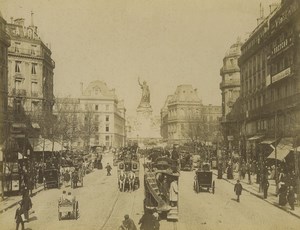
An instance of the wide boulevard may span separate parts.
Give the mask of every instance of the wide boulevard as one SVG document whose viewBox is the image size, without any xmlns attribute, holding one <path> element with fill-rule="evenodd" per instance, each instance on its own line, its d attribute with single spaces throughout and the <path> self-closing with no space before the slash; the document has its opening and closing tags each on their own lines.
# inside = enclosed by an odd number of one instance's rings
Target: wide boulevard
<svg viewBox="0 0 300 230">
<path fill-rule="evenodd" d="M 243 192 L 240 203 L 236 202 L 233 190 L 233 186 L 225 180 L 217 180 L 215 177 L 216 185 L 216 190 L 215 194 L 204 192 L 198 194 L 193 191 L 193 181 L 195 172 L 181 172 L 179 184 L 179 218 L 178 222 L 169 222 L 165 220 L 160 220 L 161 230 L 176 229 L 188 230 L 207 229 L 299 229 L 300 224 L 300 220 L 252 195 L 246 192 Z M 141 184 L 140 189 L 131 193 L 127 192 L 122 193 L 118 191 L 117 184 L 116 167 L 113 167 L 112 176 L 106 176 L 106 171 L 94 169 L 94 171 L 84 177 L 84 186 L 76 189 L 67 188 L 66 191 L 72 191 L 79 203 L 79 216 L 77 220 L 58 220 L 58 199 L 64 188 L 44 190 L 32 198 L 34 213 L 30 215 L 30 222 L 25 224 L 25 229 L 30 230 L 41 229 L 45 230 L 50 229 L 65 229 L 116 230 L 121 223 L 125 214 L 129 214 L 138 227 L 138 222 L 143 213 L 143 200 L 144 192 L 143 178 L 144 172 L 141 167 L 140 174 Z M 15 229 L 14 214 L 16 209 L 15 207 L 0 215 L 0 219 L 2 224 L 1 229 Z M 107 162 L 113 163 L 111 155 L 104 156 L 103 165 L 105 166 Z"/>
</svg>

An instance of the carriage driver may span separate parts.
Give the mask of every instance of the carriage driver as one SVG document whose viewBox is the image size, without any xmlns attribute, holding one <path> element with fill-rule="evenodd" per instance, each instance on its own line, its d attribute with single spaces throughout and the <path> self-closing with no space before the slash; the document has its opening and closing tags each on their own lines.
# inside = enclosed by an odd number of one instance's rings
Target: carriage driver
<svg viewBox="0 0 300 230">
<path fill-rule="evenodd" d="M 131 191 L 135 190 L 134 189 L 135 177 L 135 173 L 132 171 L 130 171 L 128 175 L 129 189 Z"/>
<path fill-rule="evenodd" d="M 123 193 L 125 189 L 126 175 L 122 169 L 120 172 L 119 179 L 118 177 L 119 181 L 119 187 L 120 191 L 123 191 Z"/>
</svg>

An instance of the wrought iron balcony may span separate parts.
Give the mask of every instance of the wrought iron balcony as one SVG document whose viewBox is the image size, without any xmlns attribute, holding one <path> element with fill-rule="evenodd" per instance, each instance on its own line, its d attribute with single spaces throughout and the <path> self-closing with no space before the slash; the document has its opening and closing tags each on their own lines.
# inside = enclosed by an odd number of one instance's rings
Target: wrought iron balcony
<svg viewBox="0 0 300 230">
<path fill-rule="evenodd" d="M 12 95 L 15 96 L 22 97 L 26 97 L 27 93 L 25 89 L 13 89 L 12 91 Z"/>
<path fill-rule="evenodd" d="M 28 55 L 32 56 L 41 57 L 41 52 L 39 50 L 33 49 L 27 49 L 21 48 L 14 46 L 12 46 L 8 48 L 8 52 L 10 53 L 13 53 L 23 55 Z"/>
</svg>

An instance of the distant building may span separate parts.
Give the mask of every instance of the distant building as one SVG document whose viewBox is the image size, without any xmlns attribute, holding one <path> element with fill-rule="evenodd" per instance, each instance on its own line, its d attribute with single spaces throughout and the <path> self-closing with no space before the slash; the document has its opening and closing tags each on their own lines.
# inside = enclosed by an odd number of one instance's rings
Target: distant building
<svg viewBox="0 0 300 230">
<path fill-rule="evenodd" d="M 9 106 L 13 107 L 14 120 L 19 119 L 19 121 L 25 120 L 17 116 L 23 111 L 26 115 L 30 115 L 31 120 L 40 123 L 41 117 L 44 116 L 50 116 L 52 113 L 52 108 L 54 103 L 53 86 L 53 79 L 55 64 L 51 57 L 51 50 L 39 37 L 37 28 L 33 22 L 33 12 L 31 18 L 31 24 L 26 27 L 24 18 L 15 19 L 11 18 L 11 23 L 7 23 L 7 31 L 11 39 L 11 45 L 8 51 L 8 86 Z"/>
<path fill-rule="evenodd" d="M 226 53 L 225 57 L 223 59 L 223 65 L 220 70 L 220 74 L 222 78 L 222 80 L 220 84 L 220 88 L 222 96 L 222 115 L 221 122 L 222 130 L 225 142 L 228 148 L 234 143 L 234 147 L 238 148 L 239 138 L 239 129 L 236 128 L 236 120 L 231 120 L 228 116 L 231 112 L 233 106 L 237 99 L 240 95 L 240 69 L 238 65 L 238 59 L 241 54 L 241 48 L 242 44 L 239 39 L 234 43 Z"/>
<path fill-rule="evenodd" d="M 74 139 L 71 141 L 72 147 L 77 148 L 99 146 L 104 146 L 108 148 L 113 147 L 120 147 L 125 145 L 126 138 L 125 127 L 125 121 L 126 111 L 123 100 L 118 100 L 114 89 L 109 89 L 105 83 L 101 81 L 92 81 L 84 90 L 82 83 L 81 90 L 81 96 L 78 98 L 60 98 L 56 99 L 56 104 L 54 107 L 54 114 L 59 115 L 60 112 L 65 113 L 72 117 L 76 125 L 73 130 L 69 131 L 74 134 Z"/>
<path fill-rule="evenodd" d="M 193 89 L 192 85 L 179 85 L 176 90 L 174 94 L 167 97 L 165 104 L 161 111 L 161 132 L 164 138 L 170 143 L 183 143 L 191 141 L 212 141 L 213 135 L 209 135 L 215 132 L 215 128 L 221 115 L 221 106 L 204 106 L 202 102 L 197 93 L 197 89 Z"/>
</svg>

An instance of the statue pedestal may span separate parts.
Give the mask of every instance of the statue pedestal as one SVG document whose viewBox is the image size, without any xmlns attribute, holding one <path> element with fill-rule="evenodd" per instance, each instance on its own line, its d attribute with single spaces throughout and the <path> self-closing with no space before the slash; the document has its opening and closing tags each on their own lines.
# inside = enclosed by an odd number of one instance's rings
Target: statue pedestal
<svg viewBox="0 0 300 230">
<path fill-rule="evenodd" d="M 137 111 L 137 116 L 138 120 L 140 120 L 149 119 L 152 115 L 153 110 L 152 109 L 150 104 L 147 106 L 139 106 L 136 111 Z"/>
</svg>

